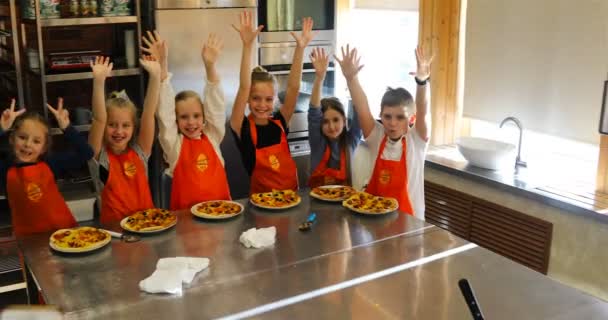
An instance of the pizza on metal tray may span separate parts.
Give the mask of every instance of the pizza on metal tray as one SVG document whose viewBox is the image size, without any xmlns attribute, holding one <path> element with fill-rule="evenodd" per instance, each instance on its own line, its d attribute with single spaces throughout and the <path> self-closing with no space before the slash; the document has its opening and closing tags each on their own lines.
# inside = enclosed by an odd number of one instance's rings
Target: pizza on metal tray
<svg viewBox="0 0 608 320">
<path fill-rule="evenodd" d="M 319 186 L 321 187 L 316 187 L 311 190 L 311 195 L 323 200 L 334 201 L 339 200 L 343 200 L 347 198 L 353 194 L 357 191 L 355 189 L 349 186 Z"/>
<path fill-rule="evenodd" d="M 91 227 L 79 227 L 71 229 L 60 229 L 53 233 L 50 238 L 51 244 L 60 249 L 81 249 L 85 250 L 100 245 L 101 243 L 109 241 L 111 237 L 107 232 Z"/>
<path fill-rule="evenodd" d="M 231 201 L 217 200 L 213 200 L 215 201 L 210 201 L 204 202 L 200 204 L 196 207 L 196 212 L 203 214 L 217 216 L 238 214 L 243 208 L 237 204 Z"/>
<path fill-rule="evenodd" d="M 142 232 L 166 229 L 176 223 L 177 217 L 167 210 L 158 208 L 153 208 L 136 212 L 128 217 L 127 218 L 124 223 L 124 227 L 130 231 L 142 231 Z"/>
<path fill-rule="evenodd" d="M 357 212 L 373 214 L 381 214 L 391 212 L 397 210 L 398 206 L 397 200 L 393 198 L 375 196 L 365 192 L 358 192 L 351 196 L 347 199 L 343 201 L 343 206 Z"/>
<path fill-rule="evenodd" d="M 272 192 L 256 193 L 251 195 L 251 199 L 252 203 L 256 205 L 261 207 L 272 208 L 284 208 L 293 206 L 298 204 L 301 200 L 300 196 L 296 192 L 292 190 L 273 190 Z"/>
</svg>

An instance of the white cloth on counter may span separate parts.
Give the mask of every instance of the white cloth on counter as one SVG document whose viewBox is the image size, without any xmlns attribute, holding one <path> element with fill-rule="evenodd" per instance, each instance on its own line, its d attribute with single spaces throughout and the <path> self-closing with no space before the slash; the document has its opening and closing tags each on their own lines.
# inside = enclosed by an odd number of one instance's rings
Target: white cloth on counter
<svg viewBox="0 0 608 320">
<path fill-rule="evenodd" d="M 205 269 L 209 266 L 209 259 L 196 257 L 174 257 L 172 258 L 163 258 L 158 260 L 155 271 L 150 276 L 139 283 L 140 290 L 151 293 L 161 293 L 182 294 L 182 283 L 186 284 L 190 284 L 197 273 Z"/>
<path fill-rule="evenodd" d="M 273 245 L 275 242 L 276 233 L 276 229 L 273 225 L 272 227 L 256 229 L 257 228 L 252 228 L 242 233 L 239 239 L 244 246 L 248 248 L 259 248 Z"/>
</svg>

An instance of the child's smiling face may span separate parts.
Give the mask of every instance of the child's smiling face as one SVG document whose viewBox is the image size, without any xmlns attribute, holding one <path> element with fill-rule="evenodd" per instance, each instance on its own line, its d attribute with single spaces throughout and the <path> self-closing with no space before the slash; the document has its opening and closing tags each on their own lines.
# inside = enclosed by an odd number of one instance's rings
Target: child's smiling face
<svg viewBox="0 0 608 320">
<path fill-rule="evenodd" d="M 408 132 L 409 126 L 409 119 L 407 110 L 407 106 L 383 106 L 380 116 L 385 130 L 385 134 L 392 140 L 396 140 L 400 138 Z"/>
<path fill-rule="evenodd" d="M 249 100 L 249 107 L 251 112 L 255 118 L 260 119 L 266 119 L 270 117 L 272 113 L 274 105 L 275 93 L 274 84 L 271 82 L 258 82 L 252 84 Z"/>
<path fill-rule="evenodd" d="M 30 119 L 23 120 L 23 122 L 11 137 L 11 142 L 16 159 L 19 162 L 37 162 L 42 154 L 46 151 L 48 128 L 43 124 L 38 121 Z"/>
<path fill-rule="evenodd" d="M 176 116 L 179 132 L 191 139 L 200 137 L 202 133 L 204 122 L 204 117 L 201 104 L 197 98 L 193 97 L 190 97 L 176 102 Z"/>
<path fill-rule="evenodd" d="M 121 153 L 127 149 L 128 144 L 132 137 L 135 125 L 133 112 L 130 109 L 113 107 L 107 109 L 107 123 L 104 135 L 104 139 L 107 146 L 115 153 Z"/>
</svg>

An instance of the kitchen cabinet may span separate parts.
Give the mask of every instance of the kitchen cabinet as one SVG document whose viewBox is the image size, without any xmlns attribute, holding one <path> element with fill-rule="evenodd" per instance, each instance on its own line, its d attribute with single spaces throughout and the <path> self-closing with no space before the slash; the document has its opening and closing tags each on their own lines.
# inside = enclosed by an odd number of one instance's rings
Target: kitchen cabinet
<svg viewBox="0 0 608 320">
<path fill-rule="evenodd" d="M 0 3 L 0 97 L 1 107 L 5 107 L 12 98 L 15 98 L 18 104 L 23 104 L 22 68 L 21 67 L 21 53 L 19 45 L 19 15 L 19 7 L 18 0 L 2 0 Z"/>
<path fill-rule="evenodd" d="M 72 8 L 67 8 L 68 4 L 61 4 L 61 10 L 55 9 L 62 18 L 48 18 L 48 8 L 43 8 L 41 15 L 41 0 L 30 1 L 35 7 L 25 9 L 28 13 L 21 22 L 23 33 L 22 45 L 28 62 L 24 63 L 25 75 L 25 103 L 30 110 L 36 110 L 45 115 L 53 126 L 54 121 L 44 106 L 48 103 L 55 105 L 57 97 L 63 97 L 66 109 L 79 108 L 90 109 L 92 85 L 92 73 L 88 64 L 92 57 L 99 55 L 111 57 L 114 67 L 111 78 L 106 81 L 106 92 L 125 89 L 137 107 L 143 104 L 143 75 L 138 63 L 139 49 L 141 45 L 140 0 L 131 1 L 130 15 L 80 17 L 72 12 Z M 87 123 L 74 123 L 79 131 L 88 131 L 91 125 Z M 53 129 L 51 133 L 60 133 L 58 129 Z M 97 9 L 102 13 L 102 8 Z"/>
<path fill-rule="evenodd" d="M 427 221 L 492 251 L 539 272 L 547 275 L 551 247 L 553 224 L 548 222 L 458 191 L 425 180 L 425 217 Z"/>
</svg>

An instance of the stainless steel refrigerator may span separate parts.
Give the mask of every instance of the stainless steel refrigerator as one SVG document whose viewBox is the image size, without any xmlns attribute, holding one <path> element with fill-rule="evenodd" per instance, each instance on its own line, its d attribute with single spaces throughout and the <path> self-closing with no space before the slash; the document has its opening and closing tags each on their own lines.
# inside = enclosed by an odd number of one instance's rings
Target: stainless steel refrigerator
<svg viewBox="0 0 608 320">
<path fill-rule="evenodd" d="M 201 53 L 202 44 L 211 32 L 220 36 L 224 42 L 224 48 L 217 67 L 225 94 L 227 116 L 231 113 L 232 106 L 239 84 L 239 73 L 242 45 L 238 33 L 232 28 L 232 24 L 238 25 L 240 13 L 245 10 L 250 11 L 257 24 L 257 0 L 157 0 L 154 12 L 156 29 L 167 42 L 169 49 L 169 71 L 173 73 L 172 83 L 176 92 L 183 90 L 193 90 L 202 94 L 205 76 Z M 243 166 L 238 149 L 228 126 L 221 147 L 231 191 L 232 198 L 240 198 L 248 196 L 249 184 L 249 179 L 242 179 L 248 175 Z M 161 199 L 161 206 L 167 207 L 170 191 L 170 179 L 163 177 L 160 189 Z M 256 49 L 255 55 L 252 59 L 252 65 L 256 65 L 258 60 Z"/>
</svg>

